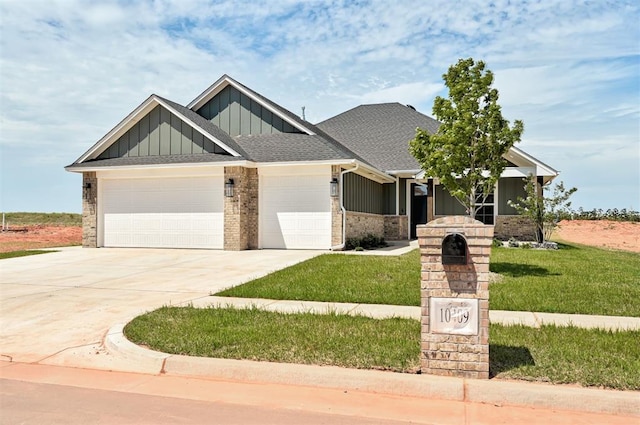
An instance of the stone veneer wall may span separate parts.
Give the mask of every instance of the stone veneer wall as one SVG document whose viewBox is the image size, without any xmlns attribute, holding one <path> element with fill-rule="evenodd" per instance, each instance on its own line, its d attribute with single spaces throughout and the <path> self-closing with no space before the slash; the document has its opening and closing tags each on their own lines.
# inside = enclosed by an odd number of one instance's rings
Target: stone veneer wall
<svg viewBox="0 0 640 425">
<path fill-rule="evenodd" d="M 343 215 L 340 206 L 340 196 L 331 197 L 331 214 L 332 226 L 331 243 L 332 247 L 334 247 L 343 244 L 342 237 Z M 341 166 L 333 165 L 331 171 L 331 179 L 336 179 L 340 181 Z M 339 187 L 339 190 L 343 189 Z"/>
<path fill-rule="evenodd" d="M 384 238 L 391 241 L 398 240 L 404 240 L 408 239 L 408 217 L 405 215 L 384 215 Z"/>
<path fill-rule="evenodd" d="M 535 235 L 536 229 L 535 224 L 527 217 L 516 215 L 500 215 L 496 217 L 494 237 L 501 240 L 508 240 L 513 237 L 518 240 L 525 241 L 535 241 L 536 239 Z M 441 218 L 444 216 L 435 216 L 435 218 Z"/>
<path fill-rule="evenodd" d="M 384 227 L 384 216 L 376 214 L 358 212 L 350 211 L 346 211 L 346 238 L 361 238 L 370 234 L 381 237 L 384 237 L 385 232 Z"/>
<path fill-rule="evenodd" d="M 97 247 L 97 199 L 98 181 L 95 172 L 83 172 L 82 191 L 82 247 L 93 248 Z M 88 183 L 92 186 L 88 189 L 85 188 Z"/>
<path fill-rule="evenodd" d="M 259 229 L 258 216 L 258 202 L 259 186 L 257 169 L 234 166 L 235 167 L 225 167 L 224 182 L 232 178 L 234 182 L 234 196 L 230 198 L 224 197 L 224 250 L 234 251 L 258 248 L 258 233 Z"/>
<path fill-rule="evenodd" d="M 494 237 L 501 240 L 506 240 L 513 238 L 523 241 L 536 241 L 536 227 L 534 222 L 528 217 L 517 215 L 508 216 L 502 215 L 504 216 L 498 216 L 496 220 Z"/>
<path fill-rule="evenodd" d="M 421 373 L 438 375 L 489 379 L 489 260 L 493 235 L 493 226 L 488 226 L 467 216 L 452 216 L 436 219 L 425 225 L 416 226 L 421 256 Z M 429 306 L 431 297 L 466 299 L 478 299 L 478 335 L 462 335 L 438 333 L 431 332 Z M 467 241 L 468 263 L 463 265 L 442 265 L 442 242 L 445 236 L 452 233 L 462 234 Z"/>
</svg>

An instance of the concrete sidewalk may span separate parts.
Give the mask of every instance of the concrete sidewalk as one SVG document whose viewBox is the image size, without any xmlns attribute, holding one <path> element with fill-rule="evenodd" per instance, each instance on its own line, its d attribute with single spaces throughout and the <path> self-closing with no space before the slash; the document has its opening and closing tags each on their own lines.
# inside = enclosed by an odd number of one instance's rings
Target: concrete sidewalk
<svg viewBox="0 0 640 425">
<path fill-rule="evenodd" d="M 211 296 L 193 301 L 194 307 L 223 307 L 232 306 L 238 308 L 254 307 L 270 311 L 293 313 L 305 312 L 318 314 L 337 313 L 353 315 L 360 315 L 375 318 L 401 317 L 420 320 L 420 307 L 367 304 L 302 301 L 294 301 L 221 297 Z M 532 327 L 539 327 L 544 324 L 553 324 L 559 326 L 573 326 L 583 328 L 598 328 L 610 330 L 640 330 L 640 318 L 634 317 L 603 316 L 509 311 L 490 310 L 490 322 L 507 325 L 521 324 Z"/>
<path fill-rule="evenodd" d="M 102 360 L 108 360 L 111 369 L 164 375 L 235 381 L 304 386 L 366 392 L 460 402 L 515 406 L 635 416 L 640 418 L 640 393 L 633 391 L 620 391 L 494 379 L 480 380 L 350 369 L 335 367 L 195 357 L 168 354 L 149 350 L 133 344 L 124 337 L 122 323 L 111 327 L 104 340 L 104 347 L 109 355 Z M 266 310 L 289 313 L 308 312 L 318 314 L 337 313 L 366 316 L 376 318 L 400 317 L 414 319 L 420 319 L 420 307 L 273 300 L 218 297 L 199 298 L 190 304 L 196 307 L 228 307 L 245 308 L 254 307 Z M 544 323 L 551 323 L 561 326 L 570 325 L 587 328 L 622 329 L 640 329 L 640 318 L 555 314 L 500 311 L 490 311 L 490 317 L 493 323 L 513 324 L 517 323 L 537 327 Z"/>
<path fill-rule="evenodd" d="M 112 326 L 105 338 L 104 345 L 112 363 L 109 369 L 173 377 L 182 377 L 274 385 L 311 386 L 320 389 L 337 389 L 346 393 L 353 391 L 403 397 L 417 397 L 423 399 L 485 404 L 497 406 L 524 406 L 534 409 L 552 409 L 559 418 L 564 415 L 556 410 L 640 417 L 640 393 L 636 391 L 620 391 L 497 379 L 481 380 L 418 374 L 407 374 L 373 370 L 350 369 L 331 366 L 323 366 L 184 356 L 168 354 L 149 350 L 136 345 L 126 339 L 123 333 L 123 324 Z"/>
</svg>

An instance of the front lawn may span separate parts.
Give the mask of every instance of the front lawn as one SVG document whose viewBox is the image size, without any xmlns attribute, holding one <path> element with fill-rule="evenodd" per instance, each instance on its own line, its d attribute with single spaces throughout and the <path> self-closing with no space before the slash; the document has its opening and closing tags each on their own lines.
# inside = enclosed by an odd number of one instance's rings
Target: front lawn
<svg viewBox="0 0 640 425">
<path fill-rule="evenodd" d="M 502 281 L 490 285 L 490 304 L 492 310 L 507 310 L 619 316 L 640 316 L 640 254 L 620 251 L 613 251 L 577 245 L 561 245 L 561 249 L 555 251 L 547 250 L 513 249 L 504 248 L 492 249 L 490 270 L 505 277 Z"/>
<path fill-rule="evenodd" d="M 381 320 L 341 315 L 284 314 L 253 309 L 174 307 L 164 307 L 133 319 L 124 329 L 126 337 L 133 342 L 162 352 L 196 356 L 338 366 L 342 367 L 414 372 L 419 369 L 420 326 L 418 321 L 398 318 Z M 584 386 L 600 386 L 625 390 L 640 390 L 640 351 L 638 347 L 640 331 L 615 332 L 567 327 L 544 326 L 540 329 L 517 326 L 490 325 L 490 368 L 491 376 L 557 383 L 578 383 Z"/>
<path fill-rule="evenodd" d="M 561 249 L 552 251 L 525 249 L 493 248 L 490 269 L 502 276 L 502 281 L 490 285 L 490 304 L 492 310 L 508 310 L 640 317 L 640 254 L 606 250 L 576 245 L 561 245 Z M 359 256 L 336 254 L 326 254 L 239 286 L 221 292 L 215 295 L 253 298 L 403 305 L 419 306 L 420 268 L 419 254 L 417 250 L 398 257 Z"/>
<path fill-rule="evenodd" d="M 34 255 L 56 252 L 57 251 L 47 250 L 19 250 L 21 251 L 1 252 L 0 253 L 0 259 L 14 258 L 19 257 Z"/>
<path fill-rule="evenodd" d="M 418 250 L 399 256 L 386 257 L 378 256 L 363 256 L 336 254 L 325 254 L 268 275 L 245 284 L 221 292 L 215 295 L 222 296 L 287 300 L 307 300 L 331 302 L 402 305 L 420 305 L 419 293 L 420 269 Z"/>
<path fill-rule="evenodd" d="M 132 341 L 162 352 L 195 356 L 337 366 L 352 368 L 392 370 L 402 372 L 419 370 L 419 321 L 397 318 L 381 320 L 333 314 L 329 315 L 300 314 L 290 315 L 253 309 L 173 307 L 164 307 L 138 317 L 125 326 L 125 335 Z"/>
</svg>

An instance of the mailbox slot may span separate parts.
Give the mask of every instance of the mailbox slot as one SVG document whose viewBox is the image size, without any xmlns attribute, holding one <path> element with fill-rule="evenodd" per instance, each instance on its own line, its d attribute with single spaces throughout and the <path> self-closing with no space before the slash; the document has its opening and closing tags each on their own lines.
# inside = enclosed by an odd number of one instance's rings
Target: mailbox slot
<svg viewBox="0 0 640 425">
<path fill-rule="evenodd" d="M 462 234 L 454 233 L 446 236 L 442 242 L 442 264 L 447 265 L 466 265 L 468 262 L 468 252 L 466 240 Z"/>
</svg>

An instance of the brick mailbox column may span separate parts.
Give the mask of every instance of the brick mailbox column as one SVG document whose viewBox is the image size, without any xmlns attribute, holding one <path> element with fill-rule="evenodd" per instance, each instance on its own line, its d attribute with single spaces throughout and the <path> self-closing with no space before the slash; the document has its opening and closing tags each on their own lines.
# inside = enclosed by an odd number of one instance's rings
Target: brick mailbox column
<svg viewBox="0 0 640 425">
<path fill-rule="evenodd" d="M 493 236 L 493 226 L 488 226 L 467 216 L 451 216 L 437 219 L 417 228 L 422 263 L 421 286 L 421 372 L 428 374 L 487 379 L 489 375 L 489 292 L 488 287 L 489 261 Z"/>
</svg>

